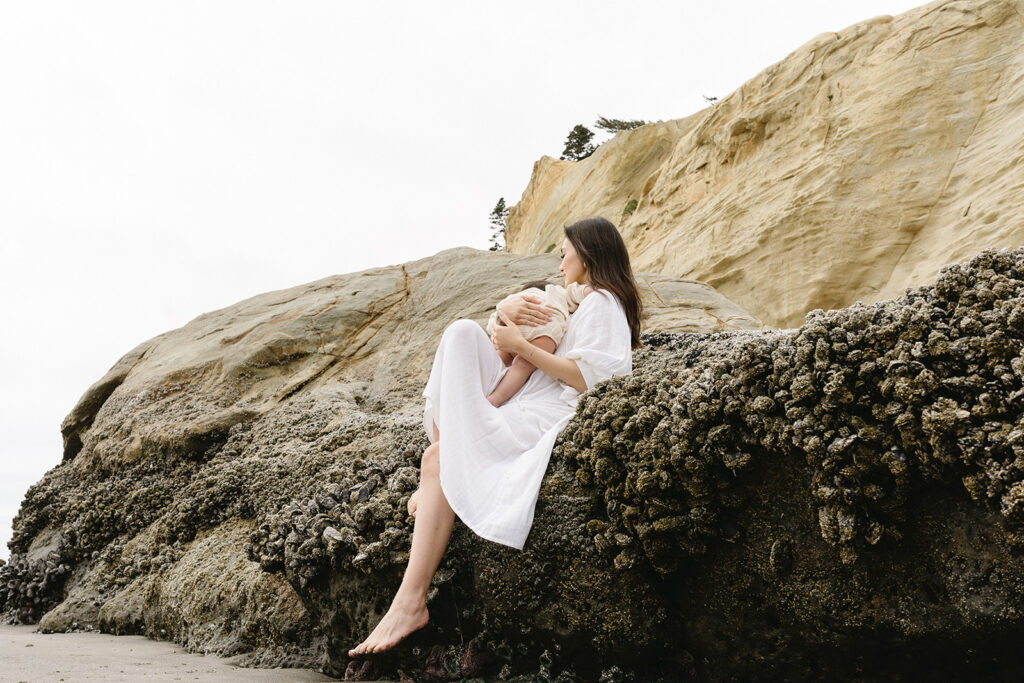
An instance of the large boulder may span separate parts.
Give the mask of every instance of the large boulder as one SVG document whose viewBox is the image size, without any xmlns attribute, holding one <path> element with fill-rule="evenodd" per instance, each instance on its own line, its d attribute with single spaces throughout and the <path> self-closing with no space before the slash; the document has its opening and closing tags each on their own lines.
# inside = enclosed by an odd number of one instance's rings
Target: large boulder
<svg viewBox="0 0 1024 683">
<path fill-rule="evenodd" d="M 506 248 L 516 253 L 544 253 L 556 248 L 563 224 L 592 215 L 603 215 L 619 225 L 638 269 L 703 280 L 772 326 L 798 326 L 807 311 L 882 300 L 933 280 L 940 266 L 969 258 L 982 248 L 1024 245 L 1024 135 L 1024 0 L 939 0 L 899 15 L 877 17 L 840 30 L 819 35 L 714 104 L 687 118 L 654 123 L 619 134 L 581 162 L 541 158 L 519 203 L 509 209 Z"/>
<path fill-rule="evenodd" d="M 29 490 L 15 523 L 11 562 L 0 568 L 6 614 L 50 631 L 90 628 L 174 639 L 195 650 L 248 654 L 254 663 L 320 666 L 325 641 L 341 632 L 324 628 L 315 598 L 304 594 L 305 574 L 261 571 L 274 565 L 264 550 L 252 551 L 250 537 L 266 538 L 266 521 L 293 514 L 297 504 L 327 487 L 352 515 L 351 565 L 372 574 L 368 589 L 352 600 L 351 609 L 366 616 L 347 625 L 346 638 L 364 628 L 392 587 L 380 577 L 399 571 L 410 526 L 403 503 L 417 483 L 419 457 L 426 443 L 422 428 L 422 390 L 444 326 L 461 317 L 484 322 L 496 302 L 528 281 L 556 274 L 557 256 L 517 256 L 459 248 L 411 263 L 343 275 L 255 297 L 201 316 L 130 351 L 84 394 L 63 423 L 64 461 Z M 760 328 L 762 324 L 701 282 L 638 274 L 650 328 L 694 332 Z"/>
<path fill-rule="evenodd" d="M 884 303 L 810 313 L 800 329 L 647 335 L 631 375 L 604 383 L 584 397 L 573 421 L 561 435 L 540 492 L 533 531 L 523 552 L 483 543 L 458 526 L 430 598 L 434 623 L 394 653 L 365 664 L 349 664 L 344 653 L 386 609 L 405 558 L 406 538 L 387 524 L 402 514 L 403 494 L 413 486 L 397 460 L 365 478 L 327 487 L 271 517 L 254 537 L 253 551 L 267 570 L 282 570 L 317 615 L 327 636 L 326 669 L 360 678 L 386 673 L 425 671 L 435 677 L 531 674 L 545 680 L 822 679 L 890 680 L 1020 678 L 1024 668 L 1016 654 L 1024 623 L 1024 251 L 984 252 L 968 263 L 944 268 L 936 282 Z"/>
<path fill-rule="evenodd" d="M 243 301 L 141 345 L 89 390 L 67 420 L 67 459 L 29 490 L 16 523 L 11 563 L 0 568 L 8 614 L 39 622 L 43 629 L 95 628 L 175 639 L 193 650 L 248 654 L 251 664 L 313 666 L 354 680 L 383 675 L 435 679 L 527 675 L 560 681 L 842 677 L 866 680 L 1022 675 L 1015 653 L 1024 626 L 1024 250 L 985 251 L 967 263 L 945 267 L 933 284 L 877 304 L 810 313 L 799 329 L 768 330 L 698 284 L 652 279 L 652 320 L 727 320 L 738 327 L 646 333 L 631 375 L 604 382 L 587 394 L 558 442 L 541 489 L 533 529 L 522 552 L 478 539 L 459 522 L 428 597 L 432 623 L 382 658 L 352 663 L 345 654 L 386 610 L 407 558 L 411 525 L 405 510 L 424 445 L 419 396 L 437 338 L 450 319 L 467 316 L 480 321 L 512 283 L 553 272 L 556 259 L 453 250 L 413 263 L 343 276 Z M 700 298 L 711 316 L 680 316 L 669 290 Z"/>
</svg>

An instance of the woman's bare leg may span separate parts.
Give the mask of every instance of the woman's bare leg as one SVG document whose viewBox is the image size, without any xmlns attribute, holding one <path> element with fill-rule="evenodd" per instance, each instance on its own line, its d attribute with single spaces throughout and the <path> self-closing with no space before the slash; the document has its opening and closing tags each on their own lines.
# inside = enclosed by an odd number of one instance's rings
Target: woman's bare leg
<svg viewBox="0 0 1024 683">
<path fill-rule="evenodd" d="M 419 493 L 419 488 L 412 493 L 407 504 L 408 512 L 411 517 L 415 518 L 418 507 Z"/>
<path fill-rule="evenodd" d="M 436 441 L 425 452 L 421 462 L 420 486 L 418 490 L 418 503 L 408 564 L 400 586 L 388 611 L 365 641 L 348 652 L 352 656 L 388 650 L 410 633 L 426 625 L 429 615 L 426 605 L 426 594 L 449 540 L 455 516 L 440 487 L 439 472 L 439 445 Z"/>
<path fill-rule="evenodd" d="M 418 506 L 419 494 L 419 487 L 411 496 L 407 504 L 409 515 L 415 518 Z M 439 433 L 436 424 L 432 424 L 433 429 L 434 441 L 436 443 L 439 439 Z"/>
</svg>

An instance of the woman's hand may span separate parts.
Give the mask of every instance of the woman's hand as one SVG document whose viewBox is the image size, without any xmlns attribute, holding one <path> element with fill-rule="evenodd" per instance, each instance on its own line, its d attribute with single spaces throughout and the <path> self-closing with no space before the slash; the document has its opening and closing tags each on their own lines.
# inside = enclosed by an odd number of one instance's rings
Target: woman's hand
<svg viewBox="0 0 1024 683">
<path fill-rule="evenodd" d="M 494 326 L 493 343 L 497 351 L 512 353 L 522 358 L 552 378 L 558 380 L 582 393 L 587 389 L 585 380 L 575 360 L 558 356 L 534 345 L 527 341 L 521 332 L 500 309 L 497 314 L 504 324 Z"/>
<path fill-rule="evenodd" d="M 497 351 L 518 355 L 522 349 L 523 345 L 528 343 L 522 333 L 505 313 L 500 309 L 498 309 L 498 316 L 504 324 L 500 325 L 495 325 L 492 338 L 492 343 Z"/>
<path fill-rule="evenodd" d="M 546 324 L 551 318 L 549 309 L 543 304 L 542 300 L 534 296 L 523 296 L 521 297 L 514 297 L 512 301 L 505 304 L 499 308 L 499 314 L 503 312 L 511 322 L 506 322 L 506 325 L 513 325 L 524 324 L 534 326 Z"/>
</svg>

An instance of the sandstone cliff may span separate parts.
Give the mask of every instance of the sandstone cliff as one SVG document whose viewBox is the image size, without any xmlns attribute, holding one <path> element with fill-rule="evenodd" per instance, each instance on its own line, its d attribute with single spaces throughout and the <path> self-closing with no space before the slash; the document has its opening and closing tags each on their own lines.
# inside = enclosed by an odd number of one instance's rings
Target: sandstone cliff
<svg viewBox="0 0 1024 683">
<path fill-rule="evenodd" d="M 638 269 L 703 280 L 772 326 L 798 326 L 807 311 L 875 301 L 900 294 L 905 287 L 930 282 L 943 264 L 968 258 L 982 248 L 1024 245 L 1024 131 L 1024 0 L 940 0 L 895 17 L 884 16 L 818 36 L 711 107 L 684 119 L 652 124 L 619 134 L 580 163 L 543 158 L 535 164 L 529 185 L 508 216 L 507 248 L 516 254 L 551 252 L 564 224 L 591 215 L 603 215 L 620 226 Z M 623 213 L 630 201 L 638 202 L 630 216 Z"/>
</svg>

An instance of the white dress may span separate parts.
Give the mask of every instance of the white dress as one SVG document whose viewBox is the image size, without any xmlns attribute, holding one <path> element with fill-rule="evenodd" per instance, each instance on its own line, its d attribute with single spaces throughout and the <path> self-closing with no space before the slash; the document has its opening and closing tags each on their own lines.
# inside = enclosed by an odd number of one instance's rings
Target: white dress
<svg viewBox="0 0 1024 683">
<path fill-rule="evenodd" d="M 538 492 L 556 438 L 574 414 L 579 392 L 536 369 L 521 389 L 497 409 L 486 400 L 506 370 L 485 331 L 473 320 L 459 319 L 447 327 L 440 341 L 425 390 L 424 428 L 432 442 L 435 422 L 440 436 L 440 484 L 453 511 L 473 532 L 488 540 L 521 549 L 531 528 Z M 632 371 L 631 333 L 620 299 L 606 290 L 596 290 L 585 298 L 571 317 L 566 333 L 553 353 L 576 361 L 588 389 L 603 380 Z"/>
</svg>

